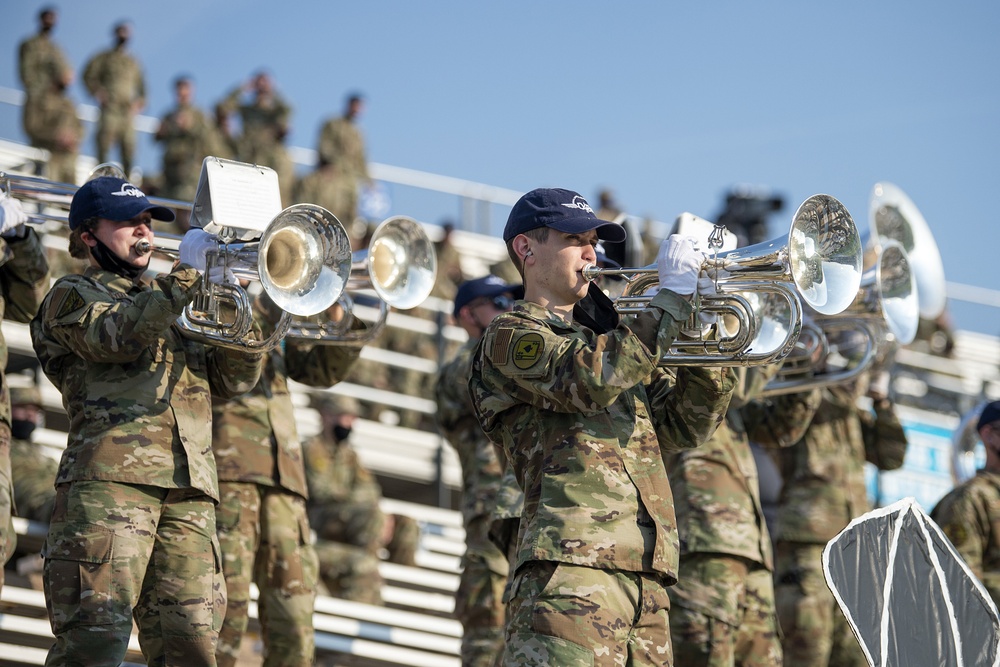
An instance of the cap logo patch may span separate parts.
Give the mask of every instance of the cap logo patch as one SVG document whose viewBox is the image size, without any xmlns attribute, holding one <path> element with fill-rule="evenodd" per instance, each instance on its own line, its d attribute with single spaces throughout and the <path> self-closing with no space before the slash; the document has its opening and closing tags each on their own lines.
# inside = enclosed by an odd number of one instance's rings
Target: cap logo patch
<svg viewBox="0 0 1000 667">
<path fill-rule="evenodd" d="M 537 333 L 529 333 L 520 337 L 514 345 L 512 360 L 514 365 L 518 368 L 523 370 L 531 367 L 540 360 L 544 344 L 542 336 Z"/>
<path fill-rule="evenodd" d="M 119 191 L 110 193 L 114 196 L 129 196 L 139 198 L 145 197 L 145 194 L 135 186 L 129 183 L 123 183 Z"/>
<path fill-rule="evenodd" d="M 565 203 L 561 204 L 563 207 L 579 209 L 591 214 L 595 214 L 592 208 L 582 196 L 578 195 L 573 198 L 572 203 Z"/>
</svg>

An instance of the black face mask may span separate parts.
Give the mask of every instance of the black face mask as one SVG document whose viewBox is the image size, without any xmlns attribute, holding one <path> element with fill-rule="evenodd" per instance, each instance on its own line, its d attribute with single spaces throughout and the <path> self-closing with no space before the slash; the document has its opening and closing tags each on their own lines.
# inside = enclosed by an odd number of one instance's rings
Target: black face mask
<svg viewBox="0 0 1000 667">
<path fill-rule="evenodd" d="M 134 281 L 144 273 L 145 268 L 136 266 L 129 263 L 120 258 L 98 239 L 94 236 L 97 245 L 91 248 L 91 252 L 101 267 L 108 271 L 115 273 Z"/>
<path fill-rule="evenodd" d="M 11 438 L 18 440 L 29 440 L 37 425 L 34 421 L 26 420 L 12 420 L 11 427 Z"/>
<path fill-rule="evenodd" d="M 352 428 L 338 425 L 333 426 L 333 434 L 335 439 L 339 442 L 346 440 L 350 435 L 352 431 Z"/>
</svg>

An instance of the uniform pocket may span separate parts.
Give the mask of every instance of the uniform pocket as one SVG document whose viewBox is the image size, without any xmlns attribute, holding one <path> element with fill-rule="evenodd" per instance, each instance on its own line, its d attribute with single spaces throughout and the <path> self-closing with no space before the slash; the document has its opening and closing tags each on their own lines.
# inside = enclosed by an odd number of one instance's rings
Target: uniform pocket
<svg viewBox="0 0 1000 667">
<path fill-rule="evenodd" d="M 50 529 L 43 552 L 45 559 L 45 581 L 46 603 L 53 630 L 57 634 L 72 626 L 111 626 L 131 617 L 128 601 L 117 600 L 119 589 L 113 576 L 114 534 L 110 531 L 97 526 L 88 526 L 84 532 L 77 531 L 75 526 L 64 524 Z"/>
</svg>

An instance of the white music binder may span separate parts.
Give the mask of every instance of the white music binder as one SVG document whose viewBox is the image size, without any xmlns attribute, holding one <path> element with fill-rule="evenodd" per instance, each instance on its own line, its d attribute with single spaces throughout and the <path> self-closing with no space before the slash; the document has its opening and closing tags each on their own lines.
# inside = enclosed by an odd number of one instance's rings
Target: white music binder
<svg viewBox="0 0 1000 667">
<path fill-rule="evenodd" d="M 271 168 L 210 156 L 204 159 L 192 211 L 191 225 L 203 228 L 206 232 L 231 240 L 246 241 L 259 238 L 268 225 L 282 209 L 277 173 Z"/>
</svg>

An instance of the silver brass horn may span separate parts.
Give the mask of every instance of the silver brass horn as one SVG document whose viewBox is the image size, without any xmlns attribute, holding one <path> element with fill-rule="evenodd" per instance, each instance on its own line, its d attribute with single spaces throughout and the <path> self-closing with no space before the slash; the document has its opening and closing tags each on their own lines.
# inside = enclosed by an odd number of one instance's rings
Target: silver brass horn
<svg viewBox="0 0 1000 667">
<path fill-rule="evenodd" d="M 229 348 L 268 350 L 279 344 L 291 322 L 292 315 L 307 316 L 321 312 L 333 305 L 341 297 L 350 274 L 350 242 L 346 231 L 334 215 L 322 207 L 311 204 L 296 204 L 285 209 L 272 219 L 258 241 L 228 242 L 217 236 L 218 250 L 209 252 L 206 262 L 206 275 L 231 273 L 236 279 L 259 281 L 263 290 L 283 312 L 272 334 L 264 341 L 257 341 L 252 334 L 253 320 L 251 299 L 239 284 L 202 280 L 202 289 L 179 319 L 179 324 L 192 339 Z M 176 249 L 157 245 L 156 251 L 175 257 L 179 255 Z M 154 250 L 146 240 L 137 243 L 137 249 L 141 252 Z"/>
<path fill-rule="evenodd" d="M 845 207 L 832 196 L 821 194 L 807 198 L 797 209 L 786 237 L 709 256 L 702 266 L 703 275 L 715 275 L 717 295 L 701 297 L 701 310 L 735 317 L 739 324 L 737 332 L 731 335 L 723 334 L 719 340 L 678 341 L 660 360 L 661 365 L 706 365 L 722 366 L 772 363 L 790 353 L 801 327 L 801 300 L 819 313 L 835 314 L 847 307 L 857 294 L 862 274 L 862 246 L 854 221 Z M 589 280 L 601 275 L 621 275 L 630 284 L 615 304 L 620 313 L 644 307 L 650 298 L 642 295 L 658 281 L 656 265 L 639 269 L 600 269 L 592 266 L 584 269 L 583 276 Z"/>
<path fill-rule="evenodd" d="M 855 299 L 842 313 L 832 316 L 812 313 L 808 319 L 810 335 L 802 337 L 779 372 L 762 391 L 761 395 L 768 396 L 804 391 L 844 383 L 855 379 L 892 345 L 906 345 L 914 340 L 919 320 L 915 279 L 905 250 L 896 241 L 887 241 L 882 244 L 874 266 L 865 271 Z M 847 335 L 853 344 L 862 339 L 863 350 L 853 349 L 851 354 L 839 354 L 850 362 L 843 367 L 828 368 L 832 351 L 838 347 L 834 341 Z"/>
<path fill-rule="evenodd" d="M 873 188 L 869 203 L 870 244 L 891 240 L 899 242 L 905 250 L 914 269 L 920 307 L 920 316 L 926 319 L 936 319 L 944 310 L 946 305 L 945 278 L 943 263 L 936 243 L 925 219 L 912 201 L 899 187 L 887 182 L 878 182 Z"/>
<path fill-rule="evenodd" d="M 322 318 L 295 318 L 286 334 L 291 337 L 310 339 L 320 343 L 348 345 L 364 344 L 378 336 L 384 326 L 390 306 L 404 311 L 419 306 L 430 294 L 436 280 L 437 262 L 434 246 L 421 225 L 413 219 L 402 216 L 394 216 L 383 221 L 373 233 L 367 249 L 353 253 L 348 281 L 340 299 L 344 315 L 338 323 L 320 321 Z M 353 327 L 354 300 L 350 293 L 369 289 L 373 290 L 378 297 L 380 310 L 378 320 L 364 331 Z"/>
</svg>

